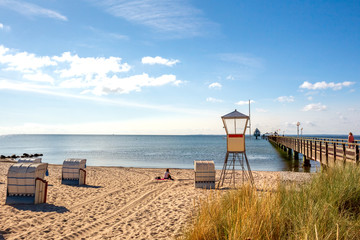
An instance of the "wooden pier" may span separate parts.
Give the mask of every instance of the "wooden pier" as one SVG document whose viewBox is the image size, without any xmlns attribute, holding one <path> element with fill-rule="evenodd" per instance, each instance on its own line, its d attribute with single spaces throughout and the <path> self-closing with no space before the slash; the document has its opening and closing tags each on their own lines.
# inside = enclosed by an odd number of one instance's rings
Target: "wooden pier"
<svg viewBox="0 0 360 240">
<path fill-rule="evenodd" d="M 359 149 L 360 141 L 356 141 L 353 143 L 348 143 L 346 139 L 322 138 L 308 138 L 288 137 L 276 136 L 272 135 L 267 138 L 272 144 L 276 145 L 285 151 L 287 151 L 288 155 L 292 155 L 293 153 L 295 159 L 299 159 L 299 153 L 303 154 L 303 161 L 304 166 L 310 166 L 310 160 L 317 161 L 324 165 L 333 166 L 339 164 L 354 163 L 359 164 Z"/>
</svg>

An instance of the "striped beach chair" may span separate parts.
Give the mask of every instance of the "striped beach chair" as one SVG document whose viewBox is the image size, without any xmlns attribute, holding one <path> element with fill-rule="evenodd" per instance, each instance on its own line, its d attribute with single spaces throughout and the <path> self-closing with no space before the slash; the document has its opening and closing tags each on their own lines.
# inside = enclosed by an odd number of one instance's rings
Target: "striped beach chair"
<svg viewBox="0 0 360 240">
<path fill-rule="evenodd" d="M 46 202 L 47 193 L 47 189 L 48 183 L 44 180 L 48 166 L 48 163 L 16 163 L 9 168 L 7 178 L 7 189 L 6 204 L 12 205 L 15 204 L 37 204 Z"/>
<path fill-rule="evenodd" d="M 215 187 L 215 178 L 216 174 L 214 161 L 194 161 L 195 181 L 195 188 L 199 188 L 214 189 Z"/>
<path fill-rule="evenodd" d="M 86 165 L 86 159 L 74 158 L 71 158 L 64 160 L 62 170 L 62 184 L 71 185 L 85 185 L 86 183 L 86 169 L 85 171 Z"/>
</svg>

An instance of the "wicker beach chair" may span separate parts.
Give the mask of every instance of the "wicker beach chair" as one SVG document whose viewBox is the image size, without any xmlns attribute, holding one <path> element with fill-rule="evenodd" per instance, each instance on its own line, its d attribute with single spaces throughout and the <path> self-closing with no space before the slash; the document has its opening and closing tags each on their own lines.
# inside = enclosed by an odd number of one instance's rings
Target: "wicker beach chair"
<svg viewBox="0 0 360 240">
<path fill-rule="evenodd" d="M 37 204 L 46 202 L 47 188 L 47 181 L 44 180 L 48 166 L 48 163 L 16 163 L 10 167 L 8 171 L 7 182 L 7 191 L 6 204 L 12 205 L 13 204 Z"/>
<path fill-rule="evenodd" d="M 195 188 L 199 188 L 214 189 L 215 187 L 215 178 L 216 174 L 214 161 L 194 161 L 195 181 Z"/>
<path fill-rule="evenodd" d="M 86 170 L 85 172 L 86 164 L 86 159 L 73 158 L 69 158 L 69 159 L 64 160 L 62 170 L 62 184 L 71 185 L 85 185 L 86 183 Z"/>
</svg>

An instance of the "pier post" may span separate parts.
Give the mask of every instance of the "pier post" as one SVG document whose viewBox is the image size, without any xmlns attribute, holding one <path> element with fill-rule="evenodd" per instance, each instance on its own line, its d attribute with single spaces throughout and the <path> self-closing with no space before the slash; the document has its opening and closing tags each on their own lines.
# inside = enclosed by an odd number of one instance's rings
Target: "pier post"
<svg viewBox="0 0 360 240">
<path fill-rule="evenodd" d="M 306 140 L 306 156 L 309 156 L 309 140 Z"/>
<path fill-rule="evenodd" d="M 303 156 L 303 167 L 311 167 L 310 159 L 308 159 L 304 154 Z"/>
<path fill-rule="evenodd" d="M 320 162 L 322 165 L 322 143 L 320 140 L 319 144 L 320 154 L 319 158 L 320 156 Z"/>
<path fill-rule="evenodd" d="M 327 166 L 329 163 L 328 161 L 329 159 L 328 144 L 328 143 L 329 142 L 325 142 L 325 150 L 326 164 Z"/>
<path fill-rule="evenodd" d="M 287 151 L 288 156 L 291 156 L 292 154 L 292 149 L 290 148 L 288 148 Z"/>
</svg>

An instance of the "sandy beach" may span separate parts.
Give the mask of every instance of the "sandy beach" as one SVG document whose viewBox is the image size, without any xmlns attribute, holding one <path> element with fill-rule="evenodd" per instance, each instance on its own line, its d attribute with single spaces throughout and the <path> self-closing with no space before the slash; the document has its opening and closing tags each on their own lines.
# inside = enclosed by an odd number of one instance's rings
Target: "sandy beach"
<svg viewBox="0 0 360 240">
<path fill-rule="evenodd" d="M 194 188 L 194 170 L 188 169 L 170 169 L 175 181 L 166 180 L 162 181 L 155 180 L 155 176 L 163 176 L 164 169 L 123 168 L 119 167 L 87 167 L 87 186 L 69 186 L 61 184 L 61 165 L 49 165 L 50 176 L 45 177 L 49 184 L 46 204 L 9 206 L 5 204 L 8 167 L 13 163 L 0 162 L 0 239 L 171 239 L 177 237 L 190 221 L 199 199 L 214 191 Z M 283 172 L 267 172 L 253 171 L 256 188 L 260 191 L 265 191 L 273 189 L 279 181 L 292 182 L 303 182 L 310 178 L 311 174 L 305 173 Z M 219 170 L 216 178 L 220 176 Z"/>
</svg>

